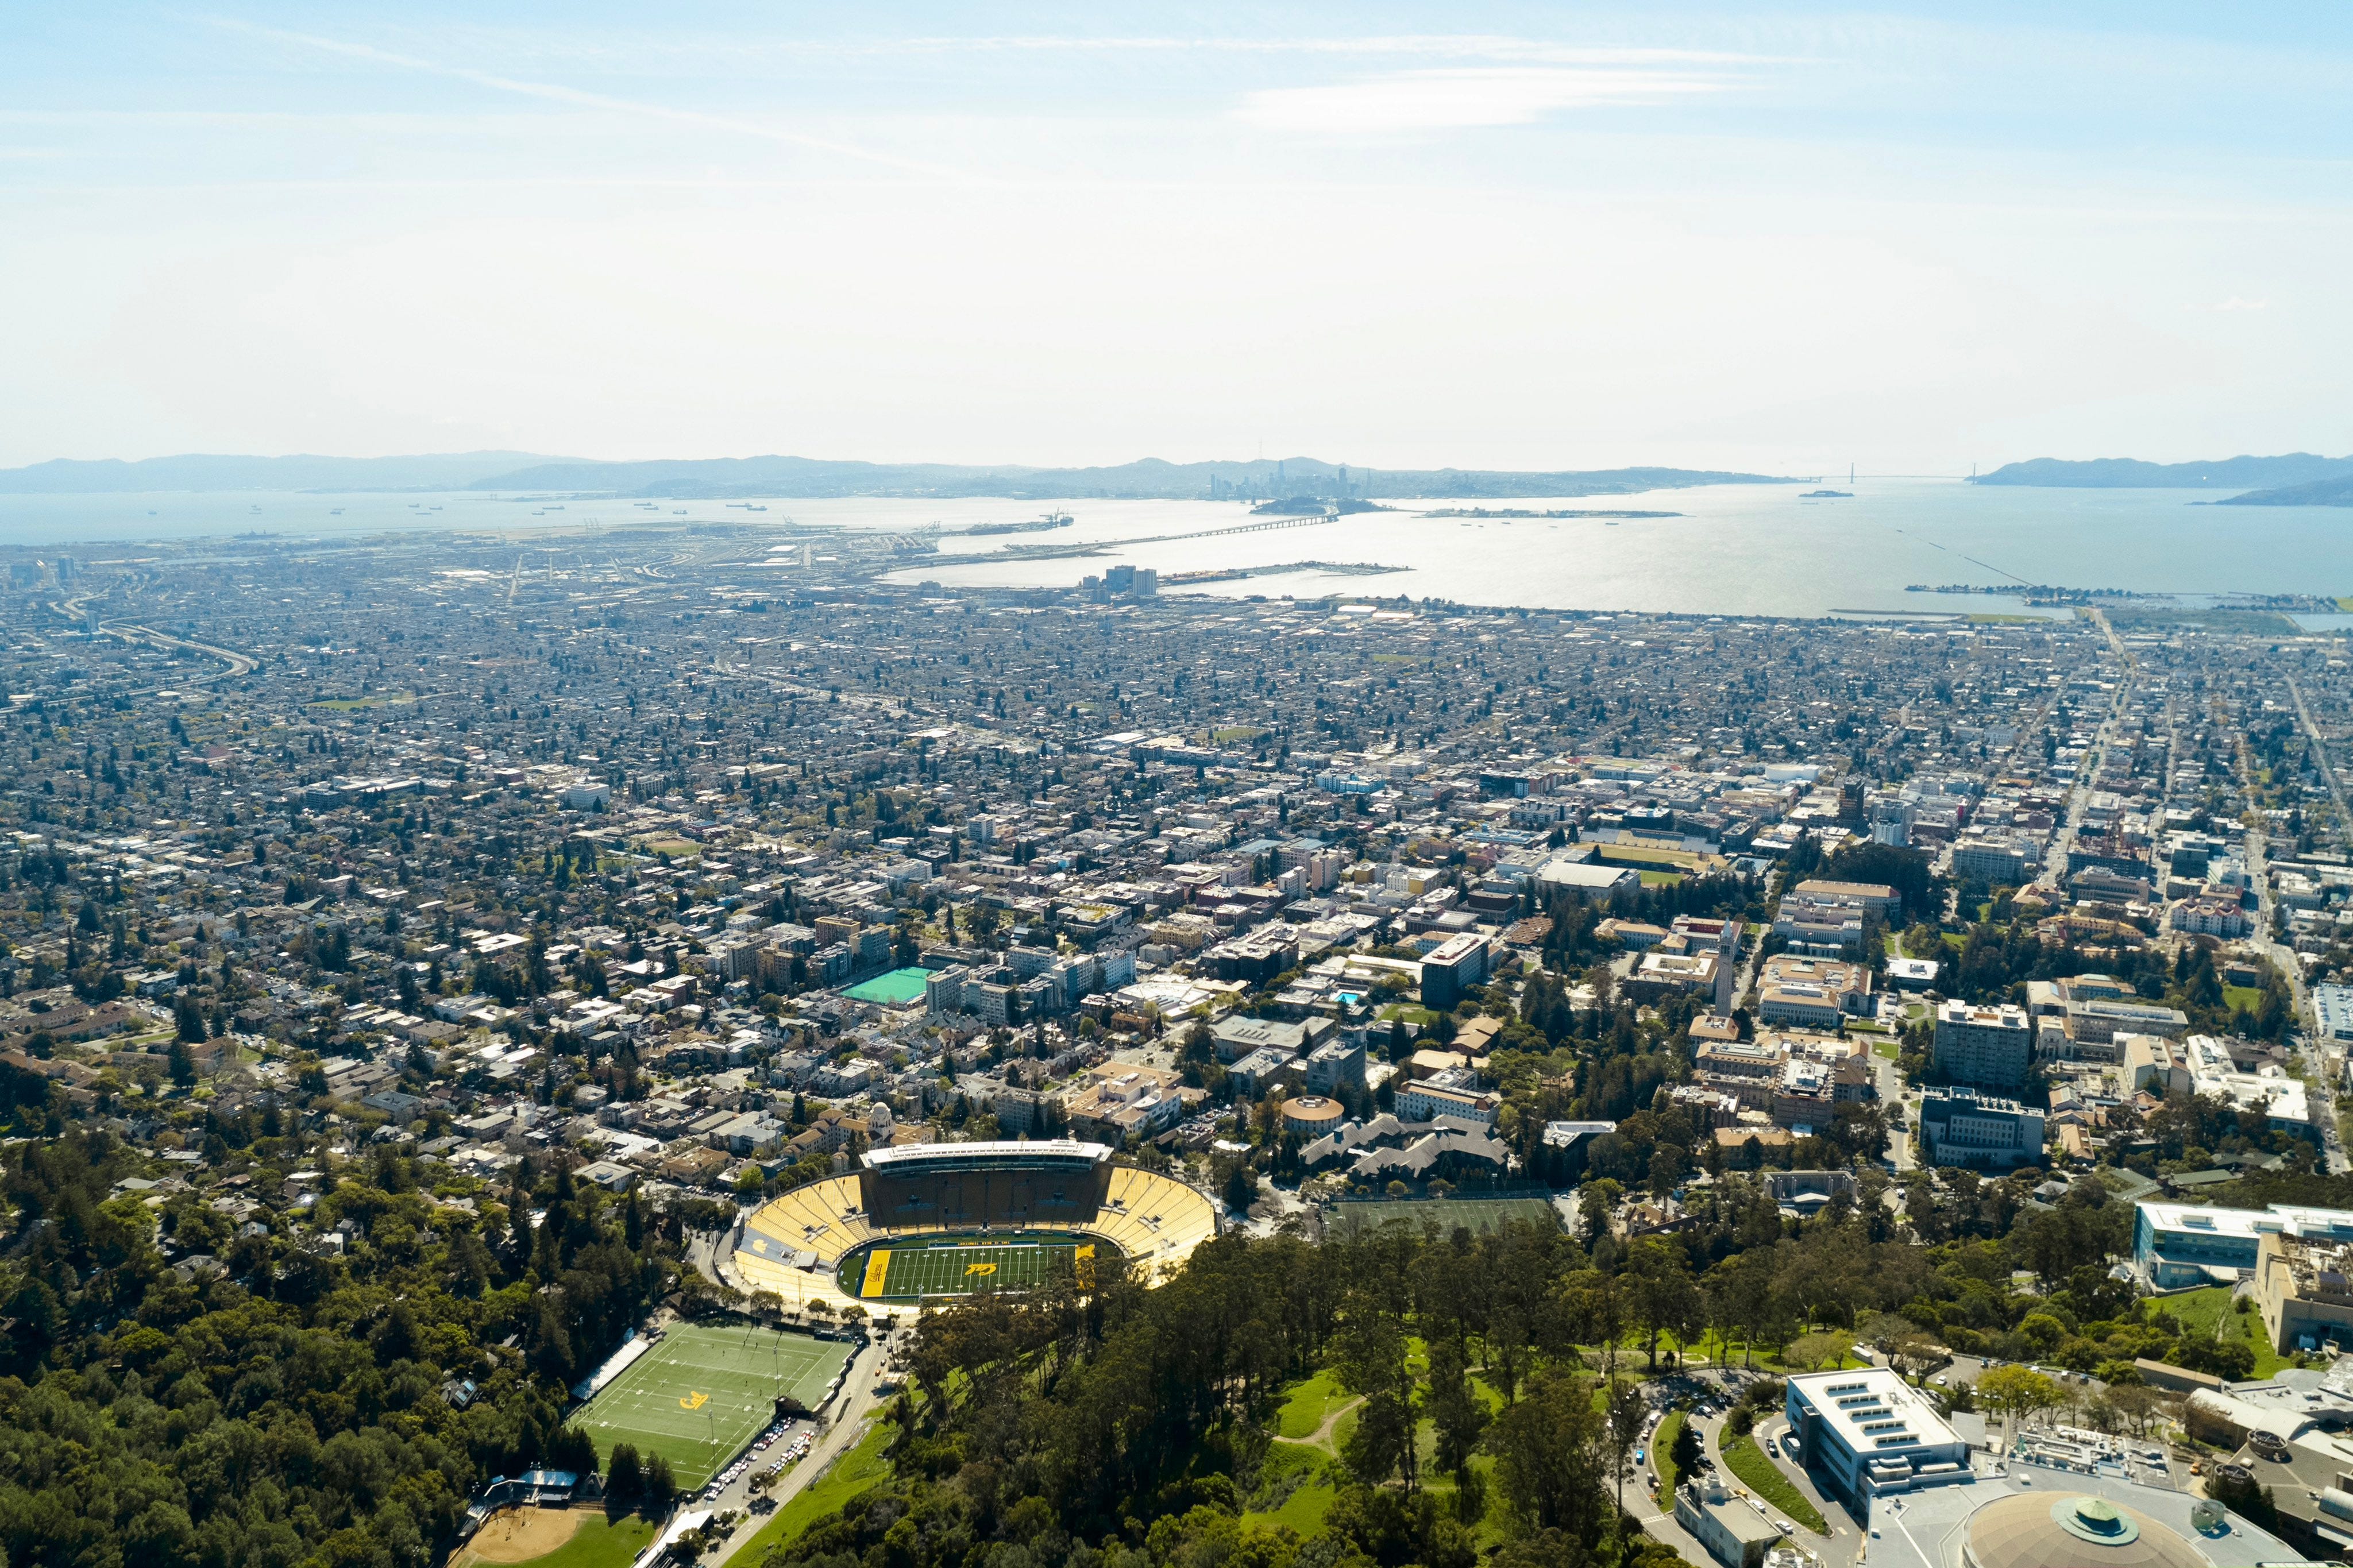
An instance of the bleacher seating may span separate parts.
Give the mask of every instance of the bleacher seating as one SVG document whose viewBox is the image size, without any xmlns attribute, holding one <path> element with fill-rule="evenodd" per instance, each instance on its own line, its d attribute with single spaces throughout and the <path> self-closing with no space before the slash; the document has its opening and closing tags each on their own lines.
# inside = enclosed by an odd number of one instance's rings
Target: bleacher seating
<svg viewBox="0 0 2353 1568">
<path fill-rule="evenodd" d="M 734 1272 L 745 1289 L 774 1291 L 790 1311 L 804 1311 L 818 1302 L 837 1315 L 855 1300 L 837 1281 L 836 1270 L 843 1257 L 862 1244 L 897 1233 L 874 1229 L 859 1208 L 860 1184 L 856 1176 L 839 1176 L 797 1188 L 750 1215 L 732 1261 Z M 1155 1281 L 1217 1232 L 1216 1212 L 1208 1198 L 1180 1181 L 1125 1165 L 1112 1169 L 1109 1199 L 1087 1230 L 1108 1240 Z"/>
</svg>

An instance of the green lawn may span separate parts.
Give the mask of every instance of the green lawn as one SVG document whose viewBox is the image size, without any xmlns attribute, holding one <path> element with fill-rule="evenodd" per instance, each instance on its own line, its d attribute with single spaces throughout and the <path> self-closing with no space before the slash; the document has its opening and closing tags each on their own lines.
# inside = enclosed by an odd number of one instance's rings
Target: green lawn
<svg viewBox="0 0 2353 1568">
<path fill-rule="evenodd" d="M 1353 1397 L 1343 1391 L 1330 1372 L 1324 1371 L 1291 1386 L 1276 1418 L 1276 1435 L 1292 1439 L 1306 1439 L 1314 1434 L 1334 1411 Z"/>
<path fill-rule="evenodd" d="M 358 697 L 315 700 L 311 706 L 331 710 L 345 712 L 387 706 L 413 704 L 417 701 L 417 694 L 406 691 L 371 694 Z"/>
<path fill-rule="evenodd" d="M 2263 994 L 2260 987 L 2242 986 L 2225 984 L 2222 988 L 2225 1005 L 2234 1010 L 2254 1013 L 2259 1007 Z"/>
<path fill-rule="evenodd" d="M 1685 1423 L 1684 1412 L 1678 1410 L 1670 1413 L 1661 1423 L 1653 1435 L 1653 1451 L 1656 1468 L 1661 1479 L 1662 1492 L 1672 1495 L 1680 1479 L 1671 1456 L 1674 1441 Z"/>
<path fill-rule="evenodd" d="M 1312 1535 L 1320 1528 L 1337 1489 L 1322 1477 L 1329 1457 L 1323 1448 L 1293 1443 L 1272 1444 L 1260 1472 L 1261 1488 L 1271 1486 L 1296 1471 L 1302 1476 L 1295 1487 L 1276 1509 L 1250 1509 L 1244 1518 L 1265 1525 L 1286 1525 L 1303 1536 Z"/>
<path fill-rule="evenodd" d="M 1820 1512 L 1757 1447 L 1751 1436 L 1744 1435 L 1719 1446 L 1719 1453 L 1726 1468 L 1765 1501 L 1779 1510 L 1790 1519 L 1816 1534 L 1829 1535 L 1828 1526 Z"/>
<path fill-rule="evenodd" d="M 776 1514 L 728 1561 L 757 1568 L 770 1548 L 790 1542 L 860 1492 L 888 1478 L 892 1467 L 883 1452 L 893 1428 L 887 1423 L 878 1419 L 856 1446 L 841 1456 L 828 1471 L 780 1507 Z"/>
<path fill-rule="evenodd" d="M 666 1456 L 682 1489 L 695 1490 L 775 1418 L 775 1399 L 786 1392 L 811 1406 L 820 1398 L 851 1350 L 848 1344 L 745 1326 L 678 1325 L 595 1396 L 575 1420 L 592 1437 L 601 1457 L 626 1440 L 645 1455 Z"/>
<path fill-rule="evenodd" d="M 1270 1513 L 1256 1516 L 1290 1528 L 1303 1537 L 1312 1536 L 1321 1530 L 1325 1515 L 1336 1497 L 1336 1488 L 1319 1479 L 1303 1484 L 1276 1510 Z"/>
<path fill-rule="evenodd" d="M 2220 1339 L 2239 1341 L 2248 1345 L 2256 1359 L 2253 1377 L 2264 1380 L 2290 1363 L 2268 1340 L 2260 1314 L 2253 1310 L 2243 1313 L 2233 1310 L 2232 1289 L 2219 1286 L 2150 1300 L 2150 1307 L 2171 1314 L 2181 1322 L 2186 1332 L 2214 1334 Z"/>
<path fill-rule="evenodd" d="M 1647 888 L 1679 886 L 1683 879 L 1680 873 L 1645 869 L 1639 873 L 1641 884 Z"/>
<path fill-rule="evenodd" d="M 599 1515 L 583 1521 L 571 1539 L 550 1553 L 532 1561 L 531 1568 L 627 1568 L 651 1540 L 656 1531 L 653 1522 L 634 1513 L 613 1522 Z"/>
</svg>

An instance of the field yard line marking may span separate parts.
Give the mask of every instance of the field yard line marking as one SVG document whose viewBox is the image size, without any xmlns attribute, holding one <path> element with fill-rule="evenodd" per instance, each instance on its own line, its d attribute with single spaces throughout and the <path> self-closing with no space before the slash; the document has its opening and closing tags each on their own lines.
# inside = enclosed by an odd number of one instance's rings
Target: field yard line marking
<svg viewBox="0 0 2353 1568">
<path fill-rule="evenodd" d="M 881 1248 L 871 1253 L 860 1293 L 862 1298 L 872 1299 L 880 1296 L 887 1275 L 891 1249 Z"/>
</svg>

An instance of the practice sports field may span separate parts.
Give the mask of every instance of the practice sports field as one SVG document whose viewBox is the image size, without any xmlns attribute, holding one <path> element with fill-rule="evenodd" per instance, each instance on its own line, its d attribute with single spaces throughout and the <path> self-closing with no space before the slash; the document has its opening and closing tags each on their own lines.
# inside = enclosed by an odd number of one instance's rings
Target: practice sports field
<svg viewBox="0 0 2353 1568">
<path fill-rule="evenodd" d="M 1540 1197 L 1499 1197 L 1460 1199 L 1394 1199 L 1346 1202 L 1335 1205 L 1331 1214 L 1331 1229 L 1351 1233 L 1404 1220 L 1418 1228 L 1426 1223 L 1435 1224 L 1445 1234 L 1459 1226 L 1476 1232 L 1498 1230 L 1504 1222 L 1530 1223 L 1557 1228 L 1560 1223 L 1558 1213 L 1550 1203 Z"/>
<path fill-rule="evenodd" d="M 698 1488 L 774 1419 L 776 1398 L 786 1393 L 814 1407 L 850 1353 L 850 1344 L 744 1326 L 678 1325 L 599 1393 L 575 1418 L 592 1436 L 602 1462 L 617 1442 L 632 1442 L 642 1456 L 666 1456 L 681 1489 Z"/>
<path fill-rule="evenodd" d="M 903 967 L 892 970 L 849 989 L 844 994 L 851 999 L 893 1006 L 902 1006 L 924 997 L 930 972 L 919 967 Z"/>
<path fill-rule="evenodd" d="M 1067 1259 L 1083 1276 L 1097 1257 L 1116 1257 L 1116 1248 L 1093 1238 L 1059 1235 L 1006 1242 L 984 1237 L 933 1237 L 879 1245 L 845 1261 L 841 1279 L 844 1289 L 864 1300 L 900 1300 L 1000 1289 L 1022 1289 L 1041 1286 L 1051 1277 L 1059 1259 Z"/>
</svg>

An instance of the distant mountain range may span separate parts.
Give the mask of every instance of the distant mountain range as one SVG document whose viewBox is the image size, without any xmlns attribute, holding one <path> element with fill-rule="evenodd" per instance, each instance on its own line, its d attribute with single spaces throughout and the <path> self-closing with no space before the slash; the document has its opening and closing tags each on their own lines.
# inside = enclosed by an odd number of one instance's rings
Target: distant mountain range
<svg viewBox="0 0 2353 1568">
<path fill-rule="evenodd" d="M 2353 506 L 2353 457 L 2329 458 L 2306 452 L 2272 457 L 2242 456 L 2213 461 L 2161 464 L 2118 458 L 2079 460 L 2040 458 L 2009 464 L 1973 479 L 1978 485 L 2110 489 L 2244 489 L 2244 492 L 2211 504 L 2242 506 Z"/>
<path fill-rule="evenodd" d="M 2164 464 L 2121 458 L 2079 460 L 2040 458 L 2009 464 L 1975 479 L 1977 484 L 2068 488 L 2169 488 L 2269 489 L 2353 479 L 2353 458 L 2328 458 L 2307 453 L 2295 453 L 2274 457 L 2241 456 L 2221 460 Z"/>
<path fill-rule="evenodd" d="M 2257 490 L 2220 500 L 2214 504 L 2239 506 L 2316 506 L 2353 507 L 2353 473 L 2337 478 L 2319 479 L 2313 482 Z"/>
<path fill-rule="evenodd" d="M 375 491 L 473 489 L 578 492 L 670 499 L 858 497 L 861 496 L 1186 499 L 1390 496 L 1420 499 L 1492 499 L 1617 494 L 1711 484 L 1782 484 L 1795 480 L 1750 473 L 1652 468 L 1537 472 L 1474 469 L 1374 470 L 1303 458 L 1179 464 L 1153 459 L 1098 468 L 878 464 L 789 457 L 607 462 L 504 452 L 369 458 L 185 456 L 127 462 L 59 460 L 0 471 L 0 493 L 93 493 L 178 490 Z"/>
<path fill-rule="evenodd" d="M 316 456 L 256 457 L 190 455 L 136 460 L 55 460 L 0 471 L 0 493 L 94 493 L 245 490 L 261 491 L 457 489 L 521 467 L 561 461 L 528 452 L 486 451 L 462 454 L 355 458 Z"/>
</svg>

